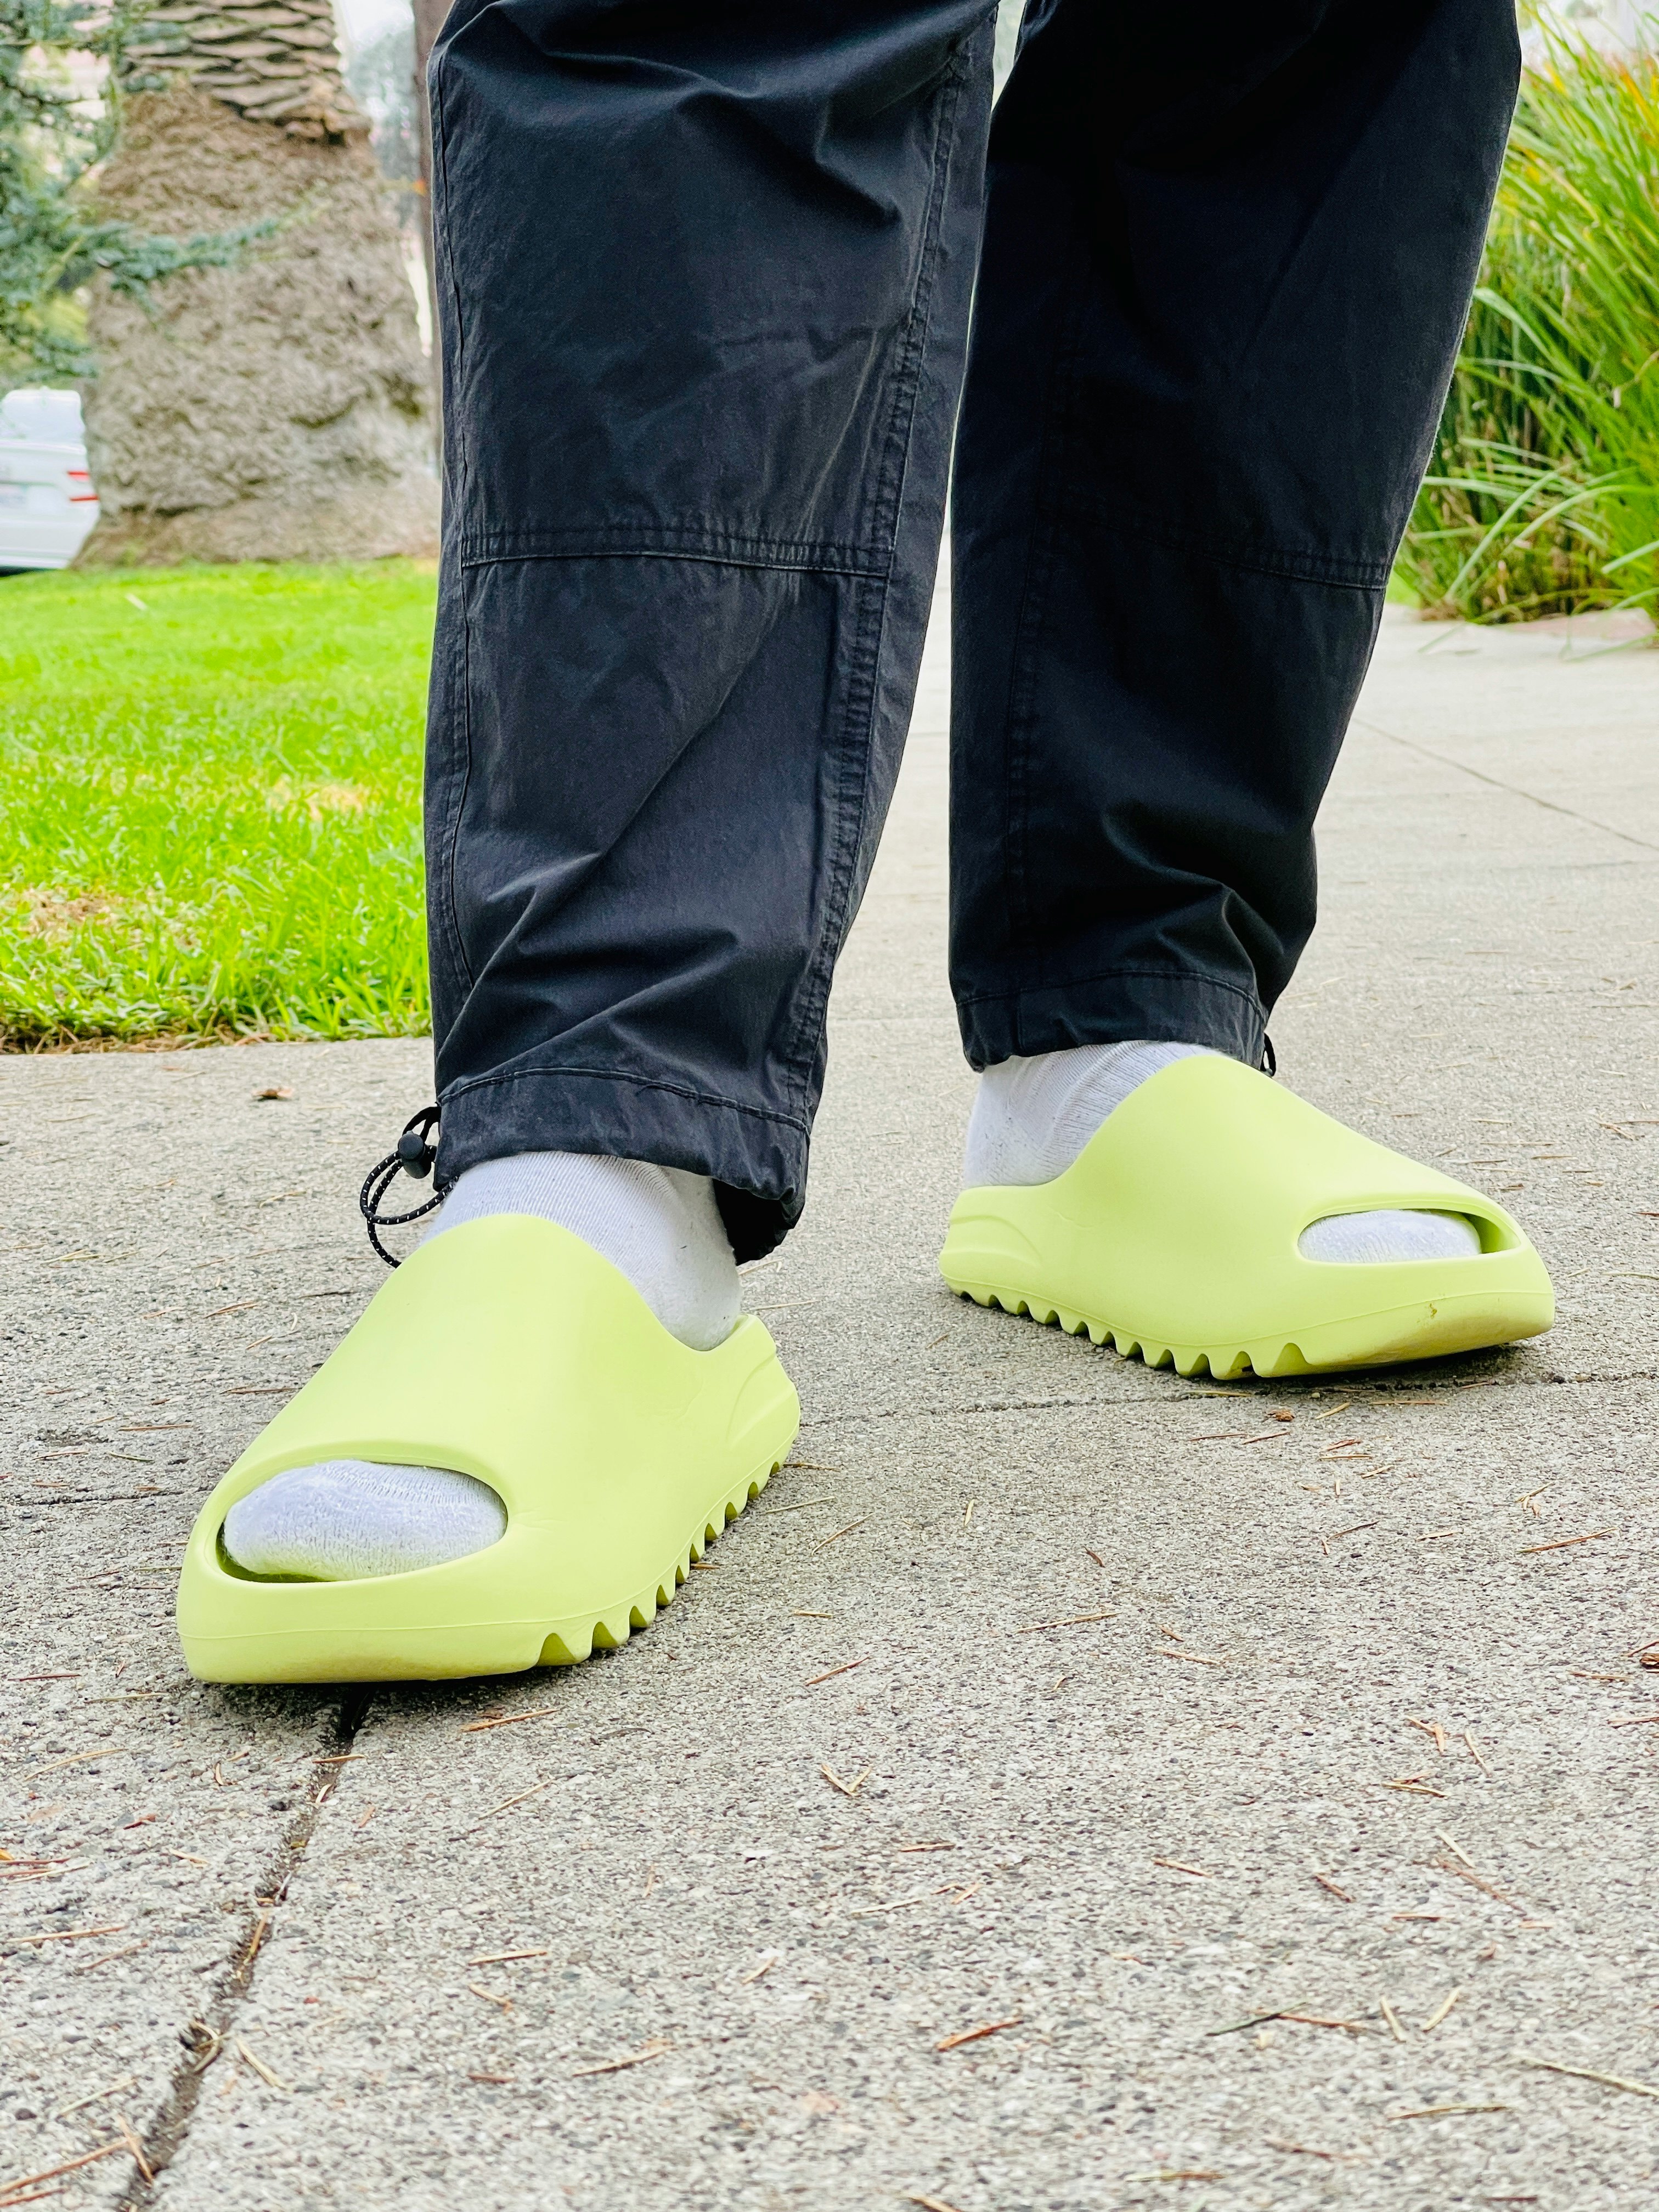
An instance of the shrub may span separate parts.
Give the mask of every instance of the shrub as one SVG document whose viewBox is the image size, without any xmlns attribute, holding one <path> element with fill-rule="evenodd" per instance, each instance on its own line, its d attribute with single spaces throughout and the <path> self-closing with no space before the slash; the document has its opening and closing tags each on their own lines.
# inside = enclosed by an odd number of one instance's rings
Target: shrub
<svg viewBox="0 0 1659 2212">
<path fill-rule="evenodd" d="M 1516 621 L 1558 613 L 1653 605 L 1659 592 L 1659 58 L 1613 56 L 1556 41 L 1525 78 L 1472 312 L 1431 462 L 1403 545 L 1398 574 L 1429 614 L 1477 621 Z"/>
</svg>

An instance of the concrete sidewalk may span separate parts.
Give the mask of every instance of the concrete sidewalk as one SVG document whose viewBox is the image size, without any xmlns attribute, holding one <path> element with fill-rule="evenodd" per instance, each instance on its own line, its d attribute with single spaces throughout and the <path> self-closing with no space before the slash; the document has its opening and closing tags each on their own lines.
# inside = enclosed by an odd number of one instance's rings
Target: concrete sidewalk
<svg viewBox="0 0 1659 2212">
<path fill-rule="evenodd" d="M 1536 1346 L 1340 1385 L 1190 1382 L 949 1297 L 933 1273 L 970 1091 L 944 983 L 945 680 L 936 637 L 890 838 L 842 974 L 808 1220 L 750 1283 L 801 1387 L 806 1420 L 794 1461 L 647 1634 L 572 1673 L 351 1695 L 204 1690 L 185 1675 L 170 1626 L 173 1571 L 199 1498 L 380 1282 L 353 1211 L 361 1174 L 429 1090 L 427 1048 L 397 1042 L 0 1062 L 4 1298 L 0 1503 L 9 1584 L 0 1648 L 0 2202 L 262 2212 L 326 2206 L 815 2212 L 914 2203 L 987 2212 L 1137 2207 L 1650 2207 L 1659 2197 L 1658 1679 L 1635 1655 L 1659 1638 L 1655 1334 L 1659 1320 L 1659 653 L 1390 623 L 1323 819 L 1324 926 L 1273 1032 L 1285 1080 L 1357 1126 L 1502 1194 L 1537 1236 L 1560 1291 L 1560 1325 Z"/>
</svg>

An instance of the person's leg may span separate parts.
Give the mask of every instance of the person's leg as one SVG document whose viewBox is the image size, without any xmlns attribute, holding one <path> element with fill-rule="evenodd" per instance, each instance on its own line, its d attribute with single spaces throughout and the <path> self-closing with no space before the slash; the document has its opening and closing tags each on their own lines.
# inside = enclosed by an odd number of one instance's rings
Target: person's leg
<svg viewBox="0 0 1659 2212">
<path fill-rule="evenodd" d="M 832 969 L 863 889 L 898 765 L 931 594 L 979 233 L 994 0 L 761 0 L 672 10 L 627 0 L 458 0 L 434 58 L 434 201 L 445 378 L 446 526 L 427 763 L 428 912 L 445 1203 L 433 1252 L 478 1218 L 532 1213 L 568 1230 L 628 1276 L 671 1334 L 701 1351 L 725 1340 L 737 1312 L 736 1262 L 764 1253 L 800 1212 Z M 469 1553 L 489 1536 L 477 1484 L 445 1468 L 383 1468 L 349 1456 L 289 1470 L 234 1507 L 225 1534 L 234 1558 L 256 1572 L 362 1575 Z"/>
<path fill-rule="evenodd" d="M 897 768 L 931 592 L 980 221 L 992 0 L 825 0 L 668 9 L 625 0 L 459 0 L 433 64 L 447 383 L 447 525 L 428 762 L 429 908 L 443 1173 L 534 1149 L 623 1155 L 713 1176 L 739 1260 L 769 1249 L 801 1207 L 831 970 L 862 889 Z"/>
<path fill-rule="evenodd" d="M 1277 0 L 1150 11 L 1120 0 L 1036 0 L 992 131 L 983 259 L 957 450 L 955 493 L 951 973 L 968 1058 L 984 1073 L 969 1139 L 967 1184 L 1039 1184 L 1062 1174 L 1136 1085 L 1199 1048 L 1257 1066 L 1269 1012 L 1288 981 L 1315 919 L 1314 819 L 1374 643 L 1389 569 L 1430 447 L 1470 295 L 1516 84 L 1517 48 L 1511 0 Z M 1456 1255 L 1480 1249 L 1467 1218 L 1371 1209 L 1304 1247 L 1323 1260 Z"/>
<path fill-rule="evenodd" d="M 958 443 L 953 510 L 952 981 L 972 1065 L 1142 1036 L 1202 1043 L 1255 1063 L 1268 1011 L 1287 982 L 1315 919 L 1314 819 L 1373 646 L 1389 572 L 1429 449 L 1465 317 L 1516 89 L 1517 52 L 1511 1 L 1206 0 L 1181 10 L 1038 0 L 992 132 L 981 283 Z"/>
</svg>

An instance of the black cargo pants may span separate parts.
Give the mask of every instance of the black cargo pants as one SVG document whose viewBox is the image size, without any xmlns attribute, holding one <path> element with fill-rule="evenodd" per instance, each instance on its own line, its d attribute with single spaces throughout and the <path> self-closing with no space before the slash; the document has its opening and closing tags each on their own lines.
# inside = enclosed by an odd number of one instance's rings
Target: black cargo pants
<svg viewBox="0 0 1659 2212">
<path fill-rule="evenodd" d="M 768 1249 L 800 1211 L 832 969 L 872 865 L 910 712 L 955 442 L 951 980 L 972 1063 L 1131 1036 L 1192 1040 L 1251 1060 L 1314 921 L 1313 820 L 1373 644 L 1388 572 L 1429 447 L 1470 293 L 1517 76 L 1512 0 L 1031 0 L 1020 58 L 990 130 L 992 0 L 458 0 L 432 63 L 447 508 L 427 770 L 428 890 L 443 1173 L 528 1148 L 616 1153 L 712 1174 L 740 1258 Z"/>
</svg>

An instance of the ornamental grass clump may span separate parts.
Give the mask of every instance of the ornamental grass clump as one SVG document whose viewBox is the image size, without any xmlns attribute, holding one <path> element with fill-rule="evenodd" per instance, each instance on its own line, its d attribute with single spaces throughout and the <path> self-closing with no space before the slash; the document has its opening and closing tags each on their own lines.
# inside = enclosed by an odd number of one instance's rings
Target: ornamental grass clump
<svg viewBox="0 0 1659 2212">
<path fill-rule="evenodd" d="M 1526 77 L 1493 215 L 1480 279 L 1431 465 L 1402 547 L 1398 574 L 1428 615 L 1474 621 L 1515 621 L 1609 609 L 1655 610 L 1659 595 L 1659 57 L 1620 57 L 1555 42 Z"/>
</svg>

